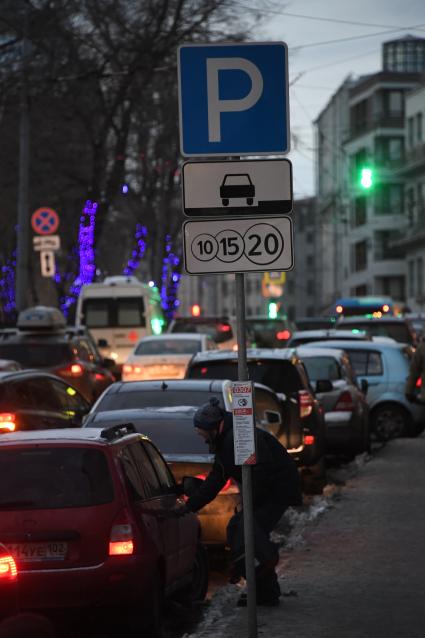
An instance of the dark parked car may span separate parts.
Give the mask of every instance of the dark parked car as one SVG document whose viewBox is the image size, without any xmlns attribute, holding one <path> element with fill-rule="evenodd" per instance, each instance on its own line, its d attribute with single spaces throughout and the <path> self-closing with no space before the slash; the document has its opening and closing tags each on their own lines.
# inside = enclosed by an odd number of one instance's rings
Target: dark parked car
<svg viewBox="0 0 425 638">
<path fill-rule="evenodd" d="M 294 330 L 293 324 L 287 320 L 282 318 L 272 319 L 261 317 L 255 317 L 251 316 L 246 318 L 247 343 L 249 347 L 258 348 L 266 348 L 286 347 L 287 343 L 291 337 Z"/>
<path fill-rule="evenodd" d="M 61 379 L 51 374 L 35 370 L 23 370 L 21 371 L 0 373 L 0 433 L 11 432 L 19 430 L 37 430 L 53 428 L 59 428 L 80 427 L 84 416 L 88 413 L 90 406 L 83 396 L 72 386 Z"/>
<path fill-rule="evenodd" d="M 336 319 L 333 317 L 327 317 L 300 317 L 295 320 L 296 330 L 301 331 L 323 329 L 331 329 L 335 327 Z"/>
<path fill-rule="evenodd" d="M 108 366 L 113 365 L 113 361 L 102 359 L 93 346 L 92 340 L 75 329 L 66 328 L 64 319 L 56 308 L 40 307 L 35 307 L 22 312 L 18 318 L 17 329 L 0 330 L 0 358 L 12 359 L 19 362 L 23 368 L 35 368 L 50 372 L 68 381 L 79 390 L 88 401 L 93 401 L 109 384 L 113 383 L 115 379 Z"/>
<path fill-rule="evenodd" d="M 227 380 L 168 380 L 162 383 L 153 381 L 116 383 L 108 388 L 92 408 L 83 427 L 101 427 L 107 424 L 117 424 L 124 421 L 133 423 L 138 431 L 148 435 L 159 448 L 170 466 L 176 479 L 181 480 L 185 474 L 205 478 L 211 467 L 213 458 L 206 447 L 203 439 L 197 434 L 193 425 L 193 414 L 197 407 L 206 402 L 212 397 L 217 397 L 224 409 L 231 411 L 231 382 Z M 226 544 L 226 526 L 231 512 L 239 502 L 239 489 L 231 480 L 225 486 L 217 498 L 199 512 L 202 529 L 202 540 L 207 543 Z M 255 383 L 255 401 L 256 421 L 258 426 L 276 433 L 282 426 L 282 406 L 280 400 L 272 390 Z"/>
<path fill-rule="evenodd" d="M 351 458 L 360 453 L 370 450 L 369 409 L 365 395 L 359 386 L 348 356 L 344 350 L 331 348 L 325 350 L 307 345 L 298 347 L 297 352 L 306 367 L 309 378 L 325 411 L 326 435 L 327 452 Z M 367 392 L 367 382 L 364 382 L 363 390 Z"/>
<path fill-rule="evenodd" d="M 84 428 L 10 434 L 0 437 L 0 464 L 2 468 L 0 487 L 0 539 L 13 555 L 20 570 L 19 595 L 21 609 L 38 610 L 100 608 L 106 613 L 119 611 L 123 620 L 138 625 L 148 621 L 150 638 L 163 636 L 161 630 L 163 597 L 185 590 L 188 597 L 201 600 L 206 594 L 208 573 L 204 547 L 199 543 L 200 525 L 195 515 L 182 509 L 184 502 L 178 495 L 175 480 L 161 455 L 148 438 L 136 433 L 130 425 L 102 429 Z"/>
<path fill-rule="evenodd" d="M 337 331 L 357 330 L 364 331 L 372 337 L 389 337 L 400 343 L 406 343 L 414 347 L 417 342 L 417 334 L 411 322 L 406 317 L 382 316 L 381 318 L 369 317 L 341 317 L 336 326 Z"/>
<path fill-rule="evenodd" d="M 326 475 L 324 462 L 325 448 L 325 427 L 322 407 L 315 396 L 302 362 L 292 349 L 248 349 L 247 356 L 249 375 L 250 379 L 267 386 L 277 394 L 282 402 L 283 423 L 276 428 L 268 427 L 286 448 L 302 471 L 303 475 L 310 478 L 305 481 L 305 489 L 316 491 L 323 485 Z M 195 355 L 188 367 L 187 378 L 194 379 L 238 379 L 237 360 L 237 353 L 230 351 L 214 351 Z"/>
</svg>

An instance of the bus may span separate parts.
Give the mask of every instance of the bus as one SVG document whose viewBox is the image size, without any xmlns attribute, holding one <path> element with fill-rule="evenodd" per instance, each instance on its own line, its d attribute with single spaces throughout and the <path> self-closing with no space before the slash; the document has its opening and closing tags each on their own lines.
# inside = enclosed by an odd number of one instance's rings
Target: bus
<svg viewBox="0 0 425 638">
<path fill-rule="evenodd" d="M 394 301 L 391 297 L 377 296 L 359 296 L 355 297 L 344 297 L 336 300 L 332 310 L 331 314 L 337 318 L 341 317 L 356 316 L 364 316 L 378 318 L 385 316 L 396 316 L 400 315 L 403 309 L 403 305 Z"/>
<path fill-rule="evenodd" d="M 133 276 L 113 276 L 105 278 L 104 282 L 88 284 L 82 287 L 77 303 L 76 314 L 76 327 L 85 327 L 89 330 L 95 340 L 102 355 L 115 361 L 115 375 L 120 376 L 122 365 L 133 350 L 136 343 L 144 336 L 161 334 L 165 324 L 159 292 L 156 287 L 143 283 Z"/>
</svg>

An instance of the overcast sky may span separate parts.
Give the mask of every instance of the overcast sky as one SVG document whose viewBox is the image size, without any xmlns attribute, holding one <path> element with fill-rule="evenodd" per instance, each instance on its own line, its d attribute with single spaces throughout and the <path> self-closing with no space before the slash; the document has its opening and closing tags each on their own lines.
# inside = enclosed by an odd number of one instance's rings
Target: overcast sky
<svg viewBox="0 0 425 638">
<path fill-rule="evenodd" d="M 381 51 L 382 42 L 398 38 L 408 33 L 420 37 L 425 37 L 425 0 L 296 0 L 290 1 L 276 0 L 274 4 L 275 9 L 270 11 L 270 20 L 263 25 L 256 39 L 264 41 L 282 40 L 288 44 L 289 54 L 290 110 L 291 132 L 299 141 L 288 156 L 293 163 L 294 191 L 297 198 L 314 195 L 314 143 L 313 122 L 345 78 L 351 73 L 353 77 L 380 71 L 382 66 Z M 235 0 L 241 6 L 251 6 L 251 0 Z"/>
</svg>

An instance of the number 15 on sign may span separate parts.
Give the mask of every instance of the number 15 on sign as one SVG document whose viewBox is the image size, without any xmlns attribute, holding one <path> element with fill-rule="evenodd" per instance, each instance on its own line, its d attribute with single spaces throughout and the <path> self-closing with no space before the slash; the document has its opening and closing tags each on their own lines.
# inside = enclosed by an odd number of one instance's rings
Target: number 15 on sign
<svg viewBox="0 0 425 638">
<path fill-rule="evenodd" d="M 184 246 L 186 271 L 191 274 L 230 272 L 242 272 L 272 270 L 276 271 L 293 269 L 292 232 L 292 220 L 286 216 L 279 218 L 243 219 L 239 218 L 235 219 L 200 221 L 189 221 L 184 224 Z"/>
</svg>

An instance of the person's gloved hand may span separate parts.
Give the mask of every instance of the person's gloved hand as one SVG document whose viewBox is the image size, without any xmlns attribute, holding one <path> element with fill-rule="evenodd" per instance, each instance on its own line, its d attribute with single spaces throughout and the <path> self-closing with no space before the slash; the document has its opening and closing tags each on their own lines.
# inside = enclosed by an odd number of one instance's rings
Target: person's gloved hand
<svg viewBox="0 0 425 638">
<path fill-rule="evenodd" d="M 405 393 L 405 397 L 407 401 L 414 403 L 417 402 L 417 398 L 415 394 L 411 393 Z"/>
</svg>

